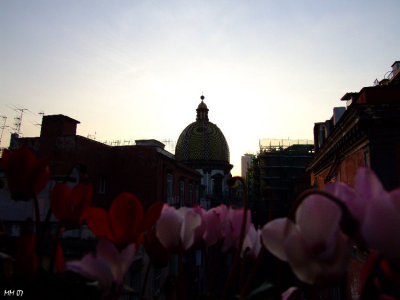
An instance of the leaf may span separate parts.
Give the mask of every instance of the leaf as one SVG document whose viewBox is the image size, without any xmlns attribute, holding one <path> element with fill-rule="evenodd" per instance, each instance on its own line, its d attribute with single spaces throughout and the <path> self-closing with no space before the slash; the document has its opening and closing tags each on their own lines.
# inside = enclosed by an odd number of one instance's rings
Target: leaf
<svg viewBox="0 0 400 300">
<path fill-rule="evenodd" d="M 263 282 L 259 287 L 254 290 L 243 299 L 248 300 L 254 298 L 252 297 L 258 296 L 263 293 L 264 293 L 268 290 L 274 286 L 269 282 Z"/>
</svg>

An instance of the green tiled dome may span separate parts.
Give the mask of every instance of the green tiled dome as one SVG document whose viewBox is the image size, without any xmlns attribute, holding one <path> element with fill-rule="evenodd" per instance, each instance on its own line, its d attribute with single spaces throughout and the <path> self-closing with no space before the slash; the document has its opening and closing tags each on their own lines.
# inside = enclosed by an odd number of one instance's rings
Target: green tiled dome
<svg viewBox="0 0 400 300">
<path fill-rule="evenodd" d="M 175 148 L 175 156 L 178 161 L 220 161 L 229 162 L 229 149 L 225 138 L 221 130 L 215 124 L 208 121 L 208 109 L 203 101 L 204 97 L 202 95 L 202 100 L 197 109 L 197 120 L 186 127 L 180 135 Z"/>
</svg>

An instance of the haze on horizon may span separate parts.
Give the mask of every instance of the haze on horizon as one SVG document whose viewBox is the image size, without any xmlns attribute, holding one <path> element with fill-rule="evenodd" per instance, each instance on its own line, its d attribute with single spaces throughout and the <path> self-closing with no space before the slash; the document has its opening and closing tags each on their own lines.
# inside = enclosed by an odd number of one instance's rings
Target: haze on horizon
<svg viewBox="0 0 400 300">
<path fill-rule="evenodd" d="M 399 19 L 400 2 L 395 0 L 371 1 L 240 1 L 55 1 L 1 0 L 0 5 L 0 115 L 7 116 L 7 125 L 12 127 L 16 113 L 12 108 L 26 108 L 21 129 L 22 136 L 39 136 L 40 111 L 46 114 L 63 114 L 82 122 L 78 126 L 78 135 L 95 136 L 98 141 L 147 139 L 176 140 L 183 129 L 194 120 L 202 92 L 209 110 L 209 119 L 223 131 L 230 148 L 233 175 L 240 175 L 240 156 L 247 152 L 257 152 L 260 138 L 298 139 L 313 139 L 313 123 L 331 118 L 333 106 L 343 106 L 339 99 L 347 92 L 359 90 L 384 77 L 393 62 L 400 59 Z M 9 146 L 9 132 L 4 130 L 1 147 Z"/>
</svg>

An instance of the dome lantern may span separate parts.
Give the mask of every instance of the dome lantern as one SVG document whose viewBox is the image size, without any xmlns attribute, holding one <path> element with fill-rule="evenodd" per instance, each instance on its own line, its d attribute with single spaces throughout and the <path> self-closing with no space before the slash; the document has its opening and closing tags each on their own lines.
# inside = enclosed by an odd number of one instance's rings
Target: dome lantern
<svg viewBox="0 0 400 300">
<path fill-rule="evenodd" d="M 208 121 L 208 111 L 209 111 L 206 104 L 205 105 L 204 101 L 203 101 L 205 97 L 203 95 L 199 98 L 201 98 L 201 102 L 198 106 L 197 110 L 196 108 L 197 114 L 196 121 L 201 121 L 203 120 Z"/>
</svg>

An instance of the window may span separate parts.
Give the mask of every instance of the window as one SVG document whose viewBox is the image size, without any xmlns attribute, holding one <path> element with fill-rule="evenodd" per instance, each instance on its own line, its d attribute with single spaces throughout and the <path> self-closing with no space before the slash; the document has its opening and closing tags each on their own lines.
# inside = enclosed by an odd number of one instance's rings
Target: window
<svg viewBox="0 0 400 300">
<path fill-rule="evenodd" d="M 185 191 L 185 183 L 183 179 L 181 179 L 180 182 L 180 186 L 179 195 L 180 205 L 183 206 L 185 205 L 184 195 Z"/>
<path fill-rule="evenodd" d="M 99 185 L 99 193 L 101 194 L 105 194 L 106 188 L 106 180 L 105 176 L 100 176 Z"/>
<path fill-rule="evenodd" d="M 190 205 L 190 206 L 194 204 L 193 189 L 193 185 L 191 182 L 189 185 L 189 201 L 188 205 Z"/>
<path fill-rule="evenodd" d="M 167 174 L 166 191 L 166 202 L 171 205 L 173 205 L 173 174 L 169 172 Z"/>
</svg>

